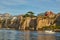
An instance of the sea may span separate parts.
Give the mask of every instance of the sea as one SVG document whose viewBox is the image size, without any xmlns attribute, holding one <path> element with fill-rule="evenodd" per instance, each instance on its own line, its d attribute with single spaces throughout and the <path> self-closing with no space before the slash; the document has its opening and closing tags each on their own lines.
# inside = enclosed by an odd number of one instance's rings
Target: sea
<svg viewBox="0 0 60 40">
<path fill-rule="evenodd" d="M 16 30 L 12 30 L 0 29 L 0 40 L 60 40 L 60 32 L 51 33 L 47 33 L 43 31 L 22 31 L 18 30 L 20 31 Z"/>
</svg>

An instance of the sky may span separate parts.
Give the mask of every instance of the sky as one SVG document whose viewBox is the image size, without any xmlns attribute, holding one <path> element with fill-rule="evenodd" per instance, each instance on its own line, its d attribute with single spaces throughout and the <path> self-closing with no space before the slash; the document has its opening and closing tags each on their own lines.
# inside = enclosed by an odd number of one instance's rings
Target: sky
<svg viewBox="0 0 60 40">
<path fill-rule="evenodd" d="M 21 15 L 27 13 L 29 11 L 31 11 L 35 13 L 36 15 L 43 12 L 47 11 L 51 11 L 55 13 L 56 13 L 60 12 L 60 0 L 0 0 L 0 13 L 9 13 L 13 15 Z"/>
</svg>

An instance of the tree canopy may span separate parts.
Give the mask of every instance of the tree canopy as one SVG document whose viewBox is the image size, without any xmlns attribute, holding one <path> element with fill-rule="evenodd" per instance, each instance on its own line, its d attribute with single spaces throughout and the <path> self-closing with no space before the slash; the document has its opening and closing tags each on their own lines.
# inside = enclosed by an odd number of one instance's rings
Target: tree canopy
<svg viewBox="0 0 60 40">
<path fill-rule="evenodd" d="M 34 15 L 35 17 L 34 12 L 30 11 L 28 12 L 23 16 L 26 17 L 34 17 Z"/>
</svg>

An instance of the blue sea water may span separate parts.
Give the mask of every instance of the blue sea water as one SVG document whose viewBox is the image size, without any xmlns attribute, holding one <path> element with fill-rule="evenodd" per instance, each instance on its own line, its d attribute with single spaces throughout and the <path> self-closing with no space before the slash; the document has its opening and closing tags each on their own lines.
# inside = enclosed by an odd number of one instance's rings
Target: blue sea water
<svg viewBox="0 0 60 40">
<path fill-rule="evenodd" d="M 42 31 L 21 31 L 11 30 L 7 30 L 3 29 L 5 30 L 1 29 L 0 32 L 0 40 L 60 40 L 60 32 L 56 32 L 53 34 L 46 33 Z"/>
</svg>

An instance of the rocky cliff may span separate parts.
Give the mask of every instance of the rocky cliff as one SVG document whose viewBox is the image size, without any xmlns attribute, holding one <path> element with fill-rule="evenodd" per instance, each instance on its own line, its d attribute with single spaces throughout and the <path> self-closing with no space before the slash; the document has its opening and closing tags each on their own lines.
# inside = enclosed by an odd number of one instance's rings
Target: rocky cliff
<svg viewBox="0 0 60 40">
<path fill-rule="evenodd" d="M 44 27 L 50 27 L 51 25 L 54 26 L 60 26 L 60 14 L 54 15 L 56 14 L 51 14 L 50 16 L 50 12 L 48 16 L 43 16 L 31 17 L 23 17 L 23 15 L 17 16 L 17 19 L 12 20 L 13 18 L 6 20 L 1 20 L 0 18 L 0 28 L 9 28 L 20 29 L 18 30 L 23 29 L 25 30 L 26 29 L 30 29 L 37 30 Z"/>
</svg>

